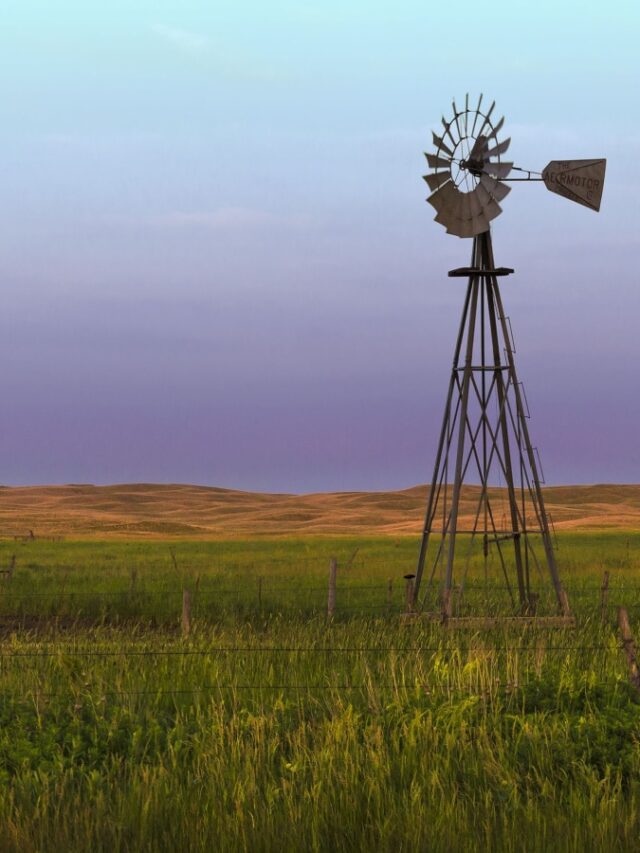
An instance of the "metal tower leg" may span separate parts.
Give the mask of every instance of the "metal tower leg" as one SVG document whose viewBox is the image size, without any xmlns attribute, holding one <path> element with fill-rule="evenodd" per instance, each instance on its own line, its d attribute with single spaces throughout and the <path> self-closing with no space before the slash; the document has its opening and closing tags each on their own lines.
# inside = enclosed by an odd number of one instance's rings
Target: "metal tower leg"
<svg viewBox="0 0 640 853">
<path fill-rule="evenodd" d="M 446 615 L 451 616 L 451 598 L 450 593 L 452 584 L 460 494 L 463 476 L 464 451 L 468 420 L 468 405 L 472 371 L 476 317 L 480 279 L 476 276 L 472 276 L 470 284 L 472 288 L 466 351 L 461 390 L 461 399 L 455 469 L 449 529 L 448 555 L 444 588 L 444 598 Z"/>
<path fill-rule="evenodd" d="M 429 494 L 414 584 L 414 604 L 416 600 L 423 575 L 426 555 L 435 514 L 440 481 L 440 476 L 443 453 L 448 454 L 448 433 L 451 416 L 451 408 L 455 390 L 457 386 L 457 370 L 462 347 L 473 286 L 473 281 L 470 277 L 467 288 L 463 310 L 454 353 L 452 371 L 438 445 Z M 472 254 L 472 267 L 476 261 L 477 245 L 477 238 L 474 238 Z"/>
</svg>

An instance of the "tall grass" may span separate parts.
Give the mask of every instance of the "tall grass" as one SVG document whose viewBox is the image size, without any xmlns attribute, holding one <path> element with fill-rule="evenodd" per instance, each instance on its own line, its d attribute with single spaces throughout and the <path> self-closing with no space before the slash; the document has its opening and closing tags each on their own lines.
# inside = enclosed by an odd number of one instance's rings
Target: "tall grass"
<svg viewBox="0 0 640 853">
<path fill-rule="evenodd" d="M 396 620 L 354 620 L 344 623 L 274 617 L 255 624 L 198 628 L 188 641 L 166 634 L 98 629 L 70 635 L 13 637 L 3 646 L 0 754 L 4 786 L 0 795 L 0 847 L 7 850 L 114 849 L 286 849 L 602 849 L 635 844 L 640 788 L 640 713 L 628 686 L 618 642 L 610 628 L 590 624 L 577 631 L 493 631 L 469 635 L 446 633 L 433 626 L 400 626 Z"/>
<path fill-rule="evenodd" d="M 15 579 L 3 587 L 2 612 L 10 615 L 8 591 L 20 592 L 11 605 L 35 606 L 41 621 L 31 630 L 6 617 L 0 661 L 0 849 L 10 851 L 109 850 L 381 850 L 636 850 L 640 823 L 640 704 L 630 688 L 615 626 L 585 606 L 575 630 L 515 628 L 460 632 L 425 623 L 404 624 L 392 613 L 350 609 L 329 623 L 322 612 L 327 557 L 334 552 L 346 563 L 353 541 L 327 540 L 301 580 L 299 543 L 224 543 L 225 555 L 217 564 L 215 546 L 175 545 L 179 578 L 165 544 L 30 543 L 18 558 Z M 639 585 L 633 548 L 614 536 L 562 543 L 571 565 L 567 585 L 597 597 L 605 555 L 612 575 L 612 603 Z M 246 609 L 195 610 L 192 635 L 182 639 L 177 629 L 178 606 L 168 594 L 199 574 L 201 585 L 247 583 Z M 370 540 L 341 581 L 359 603 L 364 581 L 383 587 L 390 570 L 401 572 L 415 543 Z M 96 589 L 123 595 L 122 604 L 94 623 L 85 622 L 78 594 Z M 255 580 L 260 576 L 298 591 L 286 606 L 257 608 Z M 311 581 L 318 582 L 323 595 L 316 608 L 306 598 Z M 67 621 L 60 618 L 59 602 L 73 600 Z M 152 620 L 163 599 L 167 606 L 164 618 Z M 633 627 L 640 626 L 640 612 L 631 611 Z M 159 595 L 134 599 L 146 589 Z"/>
</svg>

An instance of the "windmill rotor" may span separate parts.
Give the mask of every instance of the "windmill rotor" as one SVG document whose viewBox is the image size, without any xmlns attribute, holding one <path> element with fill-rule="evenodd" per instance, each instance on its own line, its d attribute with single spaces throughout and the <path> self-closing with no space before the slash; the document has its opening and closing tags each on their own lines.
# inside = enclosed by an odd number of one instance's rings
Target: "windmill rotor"
<svg viewBox="0 0 640 853">
<path fill-rule="evenodd" d="M 433 171 L 423 176 L 432 194 L 426 199 L 436 210 L 435 220 L 444 226 L 448 233 L 464 238 L 477 236 L 489 230 L 491 221 L 502 212 L 500 204 L 511 190 L 503 181 L 542 181 L 548 190 L 596 211 L 600 208 L 606 168 L 606 159 L 558 160 L 552 161 L 540 172 L 520 168 L 510 161 L 502 160 L 510 145 L 510 138 L 499 139 L 504 123 L 504 116 L 493 123 L 495 100 L 485 112 L 482 107 L 482 93 L 475 108 L 469 106 L 469 95 L 466 94 L 464 109 L 459 109 L 453 99 L 451 119 L 441 118 L 442 132 L 431 134 L 435 152 L 425 152 L 428 168 Z M 511 172 L 517 172 L 527 177 L 513 176 Z"/>
<path fill-rule="evenodd" d="M 436 210 L 435 220 L 444 226 L 448 233 L 461 237 L 474 237 L 488 230 L 490 222 L 502 212 L 500 203 L 511 189 L 501 183 L 510 173 L 513 163 L 502 160 L 509 147 L 510 139 L 499 140 L 498 136 L 504 124 L 504 117 L 493 123 L 492 116 L 495 106 L 494 101 L 487 111 L 482 110 L 482 94 L 475 108 L 469 106 L 469 96 L 466 95 L 464 108 L 460 109 L 452 102 L 453 116 L 448 120 L 442 116 L 442 134 L 433 132 L 432 139 L 435 152 L 425 152 L 428 167 L 433 171 L 423 177 L 432 193 L 427 200 Z"/>
</svg>

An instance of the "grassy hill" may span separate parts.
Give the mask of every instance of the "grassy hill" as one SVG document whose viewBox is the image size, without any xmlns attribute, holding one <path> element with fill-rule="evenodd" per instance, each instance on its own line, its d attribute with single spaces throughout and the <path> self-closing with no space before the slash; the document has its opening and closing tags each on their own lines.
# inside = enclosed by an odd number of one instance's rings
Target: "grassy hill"
<svg viewBox="0 0 640 853">
<path fill-rule="evenodd" d="M 420 528 L 426 503 L 427 487 L 420 486 L 398 491 L 374 492 L 346 492 L 298 495 L 253 493 L 221 488 L 184 485 L 129 484 L 106 486 L 80 485 L 22 487 L 0 487 L 0 536 L 27 535 L 31 530 L 36 535 L 158 537 L 225 537 L 263 535 L 348 534 L 416 534 Z M 557 529 L 640 529 L 640 485 L 553 486 L 545 490 L 547 505 Z M 461 515 L 469 523 L 477 501 L 478 487 L 468 486 L 463 491 Z M 492 502 L 497 513 L 507 512 L 505 491 L 492 490 Z"/>
</svg>

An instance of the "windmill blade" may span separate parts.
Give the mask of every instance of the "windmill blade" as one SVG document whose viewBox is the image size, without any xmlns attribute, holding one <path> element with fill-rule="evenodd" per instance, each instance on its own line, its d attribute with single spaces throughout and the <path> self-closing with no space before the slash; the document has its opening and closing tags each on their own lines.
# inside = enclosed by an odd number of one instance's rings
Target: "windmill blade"
<svg viewBox="0 0 640 853">
<path fill-rule="evenodd" d="M 480 114 L 480 108 L 482 103 L 483 95 L 484 94 L 480 93 L 477 107 L 476 108 L 471 134 L 472 138 L 475 134 L 475 129 L 477 120 Z"/>
<path fill-rule="evenodd" d="M 487 138 L 481 135 L 479 135 L 476 140 L 470 153 L 468 159 L 473 160 L 477 159 L 483 152 L 487 145 Z"/>
<path fill-rule="evenodd" d="M 437 212 L 436 220 L 446 226 L 455 219 L 460 218 L 461 208 L 461 194 L 451 182 L 441 189 L 446 190 L 440 208 Z"/>
<path fill-rule="evenodd" d="M 455 150 L 458 141 L 451 132 L 451 128 L 454 121 L 447 123 L 444 117 L 441 117 L 441 121 L 444 129 L 444 133 L 443 136 L 448 136 Z"/>
<path fill-rule="evenodd" d="M 480 214 L 474 217 L 472 221 L 472 226 L 473 232 L 471 236 L 476 236 L 489 230 L 490 226 L 490 221 L 484 214 Z"/>
<path fill-rule="evenodd" d="M 594 159 L 590 160 L 551 161 L 542 172 L 542 179 L 549 190 L 595 211 L 599 211 L 603 189 L 606 169 L 606 159 Z"/>
<path fill-rule="evenodd" d="M 452 220 L 447 226 L 447 232 L 456 236 L 463 238 L 473 237 L 478 234 L 486 232 L 489 228 L 489 220 L 482 212 L 481 205 L 477 198 L 475 190 L 462 195 L 463 204 L 462 205 L 463 215 Z"/>
<path fill-rule="evenodd" d="M 439 189 L 435 195 L 441 195 L 440 199 L 433 199 L 438 203 L 437 214 L 434 220 L 449 228 L 455 220 L 461 218 L 461 213 L 462 195 L 451 181 Z"/>
<path fill-rule="evenodd" d="M 444 142 L 442 138 L 438 136 L 435 132 L 432 132 L 433 143 L 439 151 L 441 150 L 453 157 L 453 151 L 450 150 Z"/>
<path fill-rule="evenodd" d="M 465 99 L 464 125 L 465 137 L 468 133 L 468 128 L 469 106 L 469 94 L 466 92 Z"/>
<path fill-rule="evenodd" d="M 490 117 L 495 107 L 495 101 L 493 101 L 487 113 L 485 114 L 483 122 L 479 129 L 478 134 L 482 134 L 485 127 L 488 122 L 490 125 Z"/>
<path fill-rule="evenodd" d="M 455 102 L 453 98 L 452 103 L 454 118 L 458 134 L 458 140 L 462 139 L 463 136 L 458 119 L 458 117 L 463 114 L 458 112 Z"/>
<path fill-rule="evenodd" d="M 439 157 L 425 152 L 425 156 L 427 160 L 429 167 L 435 169 L 441 168 L 448 169 L 452 160 Z"/>
<path fill-rule="evenodd" d="M 474 237 L 474 226 L 472 220 L 468 219 L 465 220 L 461 219 L 457 219 L 446 229 L 448 233 L 463 238 Z"/>
<path fill-rule="evenodd" d="M 460 210 L 461 212 L 459 218 L 463 221 L 467 221 L 471 219 L 470 196 L 474 193 L 470 192 L 462 192 L 461 195 Z"/>
<path fill-rule="evenodd" d="M 473 195 L 473 191 L 469 193 L 462 193 L 462 214 L 461 219 L 471 219 L 472 215 L 471 210 L 471 196 Z"/>
<path fill-rule="evenodd" d="M 476 188 L 476 192 L 481 203 L 483 215 L 490 221 L 499 215 L 503 211 L 492 195 L 480 182 Z"/>
<path fill-rule="evenodd" d="M 489 139 L 493 138 L 497 138 L 497 134 L 501 129 L 503 125 L 505 120 L 504 115 L 493 128 L 491 132 L 489 133 L 487 138 Z"/>
<path fill-rule="evenodd" d="M 446 213 L 440 213 L 435 216 L 434 220 L 445 227 L 447 233 L 460 237 L 468 236 L 464 233 L 460 233 L 466 231 L 466 223 L 459 217 L 455 215 L 455 209 Z"/>
<path fill-rule="evenodd" d="M 497 179 L 505 179 L 513 167 L 513 162 L 498 162 L 494 163 L 490 162 L 485 162 L 483 169 L 484 172 L 495 177 Z"/>
<path fill-rule="evenodd" d="M 453 197 L 459 193 L 451 180 L 440 187 L 427 198 L 427 202 L 431 204 L 439 214 L 447 205 L 453 205 Z"/>
<path fill-rule="evenodd" d="M 470 214 L 470 218 L 474 219 L 482 214 L 482 205 L 475 191 L 468 194 Z"/>
<path fill-rule="evenodd" d="M 508 149 L 510 144 L 510 137 L 495 146 L 486 153 L 487 158 L 496 156 L 500 156 L 505 153 Z"/>
<path fill-rule="evenodd" d="M 438 189 L 442 185 L 451 179 L 450 173 L 448 172 L 438 172 L 434 174 L 422 176 L 432 192 Z"/>
<path fill-rule="evenodd" d="M 483 174 L 480 179 L 480 183 L 490 194 L 497 202 L 501 201 L 508 195 L 511 190 L 511 188 L 499 182 L 495 179 L 485 174 Z"/>
</svg>

